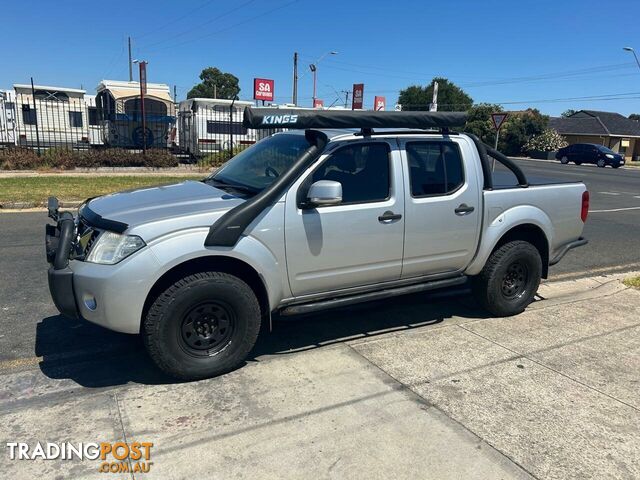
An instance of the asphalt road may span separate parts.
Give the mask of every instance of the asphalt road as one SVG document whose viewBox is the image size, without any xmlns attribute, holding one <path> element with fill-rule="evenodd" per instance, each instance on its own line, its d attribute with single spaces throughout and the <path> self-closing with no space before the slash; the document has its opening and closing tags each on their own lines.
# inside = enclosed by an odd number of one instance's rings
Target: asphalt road
<svg viewBox="0 0 640 480">
<path fill-rule="evenodd" d="M 54 378 L 73 378 L 80 385 L 96 387 L 133 382 L 151 383 L 168 381 L 150 363 L 138 339 L 134 336 L 113 333 L 83 321 L 72 321 L 59 316 L 50 299 L 46 277 L 47 264 L 44 258 L 43 226 L 46 221 L 46 213 L 2 213 L 0 217 L 0 342 L 0 373 L 38 366 L 46 376 Z M 640 265 L 640 169 L 605 169 L 526 160 L 517 160 L 533 181 L 554 178 L 564 181 L 581 180 L 587 184 L 592 198 L 591 210 L 584 234 L 590 241 L 589 245 L 569 253 L 551 272 L 552 278 L 558 279 L 637 269 Z M 438 294 L 401 298 L 378 306 L 360 307 L 316 315 L 303 322 L 293 322 L 297 327 L 277 330 L 286 334 L 268 336 L 267 342 L 258 346 L 258 351 L 284 351 L 355 335 L 362 335 L 381 328 L 413 328 L 404 324 L 408 318 L 421 318 L 426 303 L 431 303 L 429 308 L 468 308 L 463 297 L 461 302 L 437 302 Z M 351 321 L 358 309 L 366 309 L 363 321 Z M 464 315 L 479 315 L 473 308 Z"/>
</svg>

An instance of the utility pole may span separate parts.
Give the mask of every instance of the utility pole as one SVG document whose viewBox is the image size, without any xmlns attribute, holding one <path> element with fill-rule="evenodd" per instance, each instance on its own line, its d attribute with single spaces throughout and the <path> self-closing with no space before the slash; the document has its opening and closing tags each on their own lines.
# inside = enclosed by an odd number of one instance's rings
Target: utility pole
<svg viewBox="0 0 640 480">
<path fill-rule="evenodd" d="M 39 156 L 41 155 L 40 142 L 39 131 L 38 127 L 37 112 L 36 104 L 35 91 L 33 77 L 31 77 L 31 87 L 33 104 L 34 112 L 34 118 L 36 134 L 37 146 L 37 155 Z"/>
<path fill-rule="evenodd" d="M 214 99 L 217 99 L 217 84 L 214 84 Z"/>
<path fill-rule="evenodd" d="M 297 101 L 298 79 L 298 53 L 294 51 L 293 64 L 293 82 L 292 103 L 297 106 Z"/>
<path fill-rule="evenodd" d="M 174 85 L 173 90 L 174 103 L 177 103 L 177 89 L 176 85 Z"/>
<path fill-rule="evenodd" d="M 132 82 L 133 80 L 132 58 L 131 39 L 129 35 L 128 40 L 128 55 L 129 75 L 129 81 Z"/>
<path fill-rule="evenodd" d="M 348 108 L 348 104 L 349 96 L 351 92 L 347 90 L 343 90 L 340 92 L 345 94 L 345 98 L 344 107 L 346 109 Z"/>
</svg>

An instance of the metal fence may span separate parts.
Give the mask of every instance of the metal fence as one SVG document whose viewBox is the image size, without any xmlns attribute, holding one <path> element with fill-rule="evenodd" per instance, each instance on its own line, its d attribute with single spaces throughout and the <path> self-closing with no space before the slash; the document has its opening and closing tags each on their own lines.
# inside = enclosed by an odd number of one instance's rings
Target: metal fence
<svg viewBox="0 0 640 480">
<path fill-rule="evenodd" d="M 228 158 L 276 131 L 247 129 L 242 126 L 244 108 L 253 102 L 207 99 L 194 99 L 183 101 L 176 105 L 145 98 L 143 114 L 139 97 L 133 97 L 120 102 L 110 102 L 101 97 L 53 91 L 35 91 L 34 94 L 6 92 L 0 97 L 0 147 L 26 147 L 41 153 L 48 149 L 84 150 L 114 148 L 142 151 L 144 146 L 148 149 L 165 149 L 192 161 L 212 156 L 223 155 Z"/>
</svg>

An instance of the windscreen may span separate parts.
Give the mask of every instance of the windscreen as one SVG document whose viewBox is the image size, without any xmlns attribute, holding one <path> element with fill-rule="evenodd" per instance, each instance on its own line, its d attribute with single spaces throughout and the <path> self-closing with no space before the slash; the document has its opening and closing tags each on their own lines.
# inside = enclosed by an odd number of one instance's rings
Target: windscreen
<svg viewBox="0 0 640 480">
<path fill-rule="evenodd" d="M 250 188 L 259 191 L 271 185 L 275 180 L 292 166 L 311 145 L 307 140 L 305 135 L 281 133 L 268 137 L 238 154 L 223 166 L 220 170 L 210 177 L 209 179 L 222 183 Z"/>
</svg>

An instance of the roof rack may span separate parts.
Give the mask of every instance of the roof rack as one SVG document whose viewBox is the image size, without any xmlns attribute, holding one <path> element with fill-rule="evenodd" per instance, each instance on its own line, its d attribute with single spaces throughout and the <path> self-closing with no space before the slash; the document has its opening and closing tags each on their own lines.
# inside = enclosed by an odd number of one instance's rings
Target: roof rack
<svg viewBox="0 0 640 480">
<path fill-rule="evenodd" d="M 280 109 L 261 108 L 257 109 L 245 107 L 243 124 L 244 128 L 261 129 L 286 128 L 293 129 L 306 129 L 310 128 L 325 129 L 335 129 L 358 128 L 365 132 L 369 132 L 374 128 L 380 128 L 447 129 L 451 127 L 463 126 L 466 122 L 467 114 L 463 112 L 392 111 L 347 111 Z"/>
</svg>

